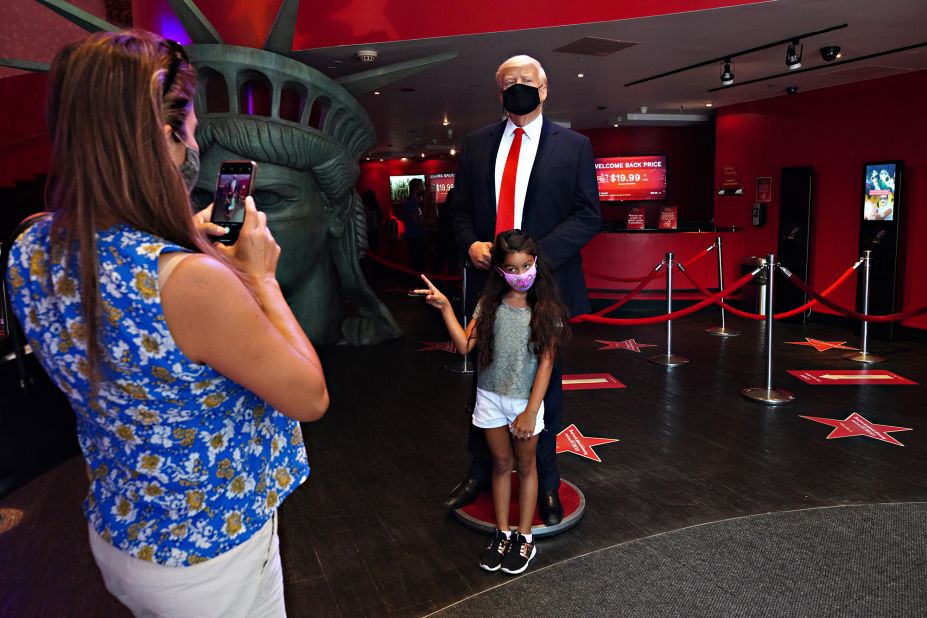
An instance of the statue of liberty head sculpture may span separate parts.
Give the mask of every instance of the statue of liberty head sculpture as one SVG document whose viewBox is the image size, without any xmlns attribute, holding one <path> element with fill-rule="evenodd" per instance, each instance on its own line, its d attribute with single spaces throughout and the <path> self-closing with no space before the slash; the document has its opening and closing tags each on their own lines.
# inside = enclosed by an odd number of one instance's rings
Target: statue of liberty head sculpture
<svg viewBox="0 0 927 618">
<path fill-rule="evenodd" d="M 194 205 L 201 208 L 212 202 L 218 168 L 223 160 L 251 159 L 259 163 L 253 193 L 257 207 L 266 213 L 268 225 L 282 250 L 277 275 L 287 301 L 310 338 L 317 343 L 372 344 L 401 335 L 390 314 L 365 283 L 358 261 L 367 245 L 365 215 L 355 184 L 359 175 L 358 157 L 375 144 L 373 128 L 364 110 L 340 85 L 300 62 L 268 51 L 214 44 L 190 45 L 187 53 L 198 72 L 197 115 L 200 121 L 196 137 L 200 147 L 201 171 L 193 195 Z M 349 299 L 359 312 L 346 317 L 344 303 Z"/>
<path fill-rule="evenodd" d="M 356 345 L 369 345 L 395 338 L 402 334 L 388 310 L 369 287 L 358 264 L 367 249 L 365 213 L 355 186 L 359 175 L 358 158 L 376 144 L 374 125 L 352 94 L 370 91 L 455 57 L 455 53 L 440 54 L 334 80 L 290 57 L 298 0 L 283 0 L 263 50 L 227 45 L 191 0 L 168 0 L 193 42 L 186 51 L 199 76 L 195 109 L 200 122 L 196 137 L 200 147 L 201 170 L 193 195 L 194 206 L 202 208 L 212 201 L 220 161 L 247 159 L 259 163 L 253 194 L 257 207 L 267 214 L 268 225 L 282 250 L 277 275 L 287 301 L 312 342 L 319 344 L 339 342 Z M 61 0 L 55 0 L 53 10 L 88 31 L 120 29 Z M 1 64 L 28 70 L 47 71 L 47 64 L 6 59 Z M 348 302 L 355 308 L 349 316 L 345 308 Z"/>
</svg>

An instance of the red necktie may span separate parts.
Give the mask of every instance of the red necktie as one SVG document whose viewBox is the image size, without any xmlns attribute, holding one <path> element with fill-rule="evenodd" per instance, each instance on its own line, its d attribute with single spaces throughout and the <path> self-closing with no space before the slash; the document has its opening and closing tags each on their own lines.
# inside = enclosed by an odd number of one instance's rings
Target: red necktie
<svg viewBox="0 0 927 618">
<path fill-rule="evenodd" d="M 518 161 L 524 128 L 515 128 L 513 141 L 509 150 L 503 172 L 497 207 L 495 234 L 512 229 L 515 225 L 514 216 L 515 189 Z"/>
</svg>

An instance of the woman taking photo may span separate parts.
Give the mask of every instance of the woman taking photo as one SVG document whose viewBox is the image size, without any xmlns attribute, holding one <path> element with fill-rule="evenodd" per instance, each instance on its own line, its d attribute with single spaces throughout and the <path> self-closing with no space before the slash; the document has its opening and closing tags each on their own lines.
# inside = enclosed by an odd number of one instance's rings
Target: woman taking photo
<svg viewBox="0 0 927 618">
<path fill-rule="evenodd" d="M 97 34 L 63 49 L 53 62 L 49 85 L 48 114 L 53 150 L 48 192 L 51 217 L 30 227 L 12 247 L 8 273 L 14 309 L 38 359 L 73 407 L 91 485 L 84 506 L 93 554 L 108 589 L 137 616 L 284 616 L 283 585 L 276 531 L 276 509 L 310 473 L 298 421 L 318 420 L 328 407 L 328 394 L 318 356 L 288 308 L 274 275 L 280 251 L 252 200 L 247 198 L 245 222 L 237 243 L 230 247 L 213 246 L 193 218 L 188 193 L 199 169 L 192 104 L 197 77 L 180 45 L 140 31 Z"/>
</svg>

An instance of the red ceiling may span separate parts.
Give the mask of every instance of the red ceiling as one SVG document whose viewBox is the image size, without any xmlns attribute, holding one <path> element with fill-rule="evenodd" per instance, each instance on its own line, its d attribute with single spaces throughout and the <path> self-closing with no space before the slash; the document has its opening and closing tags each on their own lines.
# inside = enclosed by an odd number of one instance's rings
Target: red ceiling
<svg viewBox="0 0 927 618">
<path fill-rule="evenodd" d="M 560 0 L 534 0 L 507 11 L 500 9 L 498 0 L 470 0 L 466 2 L 435 2 L 431 0 L 333 0 L 326 2 L 304 1 L 300 3 L 293 49 L 301 49 L 461 35 L 619 20 L 758 3 L 768 0 L 627 0 L 607 2 L 564 2 Z M 280 0 L 198 0 L 197 4 L 227 43 L 260 47 L 276 15 Z M 166 0 L 133 0 L 133 13 L 136 26 L 161 31 L 164 15 L 172 13 Z"/>
</svg>

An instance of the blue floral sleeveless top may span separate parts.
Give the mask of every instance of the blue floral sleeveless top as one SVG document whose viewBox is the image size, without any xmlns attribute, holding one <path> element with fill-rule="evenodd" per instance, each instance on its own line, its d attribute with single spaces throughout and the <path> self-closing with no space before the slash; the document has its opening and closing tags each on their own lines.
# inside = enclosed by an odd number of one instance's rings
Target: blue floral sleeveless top
<svg viewBox="0 0 927 618">
<path fill-rule="evenodd" d="M 83 509 L 92 527 L 113 546 L 139 558 L 170 566 L 188 566 L 213 558 L 246 541 L 264 525 L 287 495 L 307 479 L 310 470 L 299 424 L 271 408 L 254 394 L 205 365 L 192 363 L 175 345 L 163 314 L 158 285 L 158 259 L 161 253 L 186 250 L 152 235 L 121 224 L 97 234 L 103 359 L 98 393 L 91 399 L 76 255 L 69 263 L 59 243 L 51 243 L 51 221 L 45 220 L 28 229 L 13 245 L 8 272 L 13 307 L 35 354 L 56 385 L 67 395 L 77 417 L 78 438 L 92 477 Z"/>
</svg>

